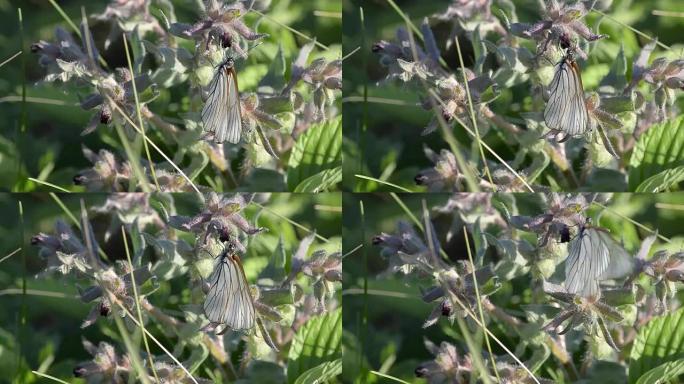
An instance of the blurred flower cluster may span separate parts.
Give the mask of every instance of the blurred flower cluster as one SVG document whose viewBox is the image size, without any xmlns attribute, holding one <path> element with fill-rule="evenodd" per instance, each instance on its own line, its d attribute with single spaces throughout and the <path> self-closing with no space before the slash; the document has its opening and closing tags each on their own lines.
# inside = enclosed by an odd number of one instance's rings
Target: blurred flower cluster
<svg viewBox="0 0 684 384">
<path fill-rule="evenodd" d="M 298 54 L 283 51 L 283 45 L 279 44 L 274 57 L 268 57 L 268 71 L 255 81 L 255 90 L 242 89 L 240 95 L 243 129 L 241 145 L 237 148 L 206 141 L 199 112 L 207 95 L 206 88 L 214 75 L 217 65 L 230 56 L 235 58 L 238 72 L 256 61 L 263 61 L 268 54 L 258 52 L 257 59 L 249 58 L 269 36 L 256 30 L 270 2 L 205 0 L 193 2 L 201 18 L 191 23 L 177 21 L 173 3 L 128 0 L 111 2 L 103 12 L 82 21 L 76 38 L 60 27 L 56 28 L 54 41 L 39 41 L 31 46 L 31 51 L 39 55 L 39 62 L 47 71 L 44 82 L 62 81 L 68 89 L 78 88 L 82 109 L 96 111 L 82 130 L 83 135 L 94 132 L 100 126 L 115 127 L 124 151 L 106 157 L 125 156 L 129 164 L 116 171 L 96 166 L 76 177 L 75 182 L 90 191 L 141 190 L 140 181 L 130 184 L 131 174 L 138 166 L 154 181 L 150 186 L 161 191 L 184 191 L 191 182 L 168 164 L 148 164 L 141 157 L 140 135 L 144 133 L 157 144 L 155 151 L 172 150 L 175 155 L 165 160 L 184 165 L 183 171 L 191 179 L 203 172 L 215 172 L 228 188 L 236 188 L 250 182 L 249 175 L 259 167 L 282 172 L 287 166 L 287 155 L 283 161 L 280 156 L 291 150 L 299 137 L 316 124 L 326 121 L 341 112 L 334 107 L 342 87 L 341 61 L 312 58 L 315 41 L 302 45 Z M 150 104 L 161 95 L 167 96 L 167 88 L 185 87 L 190 98 L 179 111 L 166 111 Z M 103 57 L 113 56 L 114 42 L 124 42 L 131 52 L 130 67 L 110 68 Z M 100 42 L 94 40 L 89 24 L 110 24 L 102 55 L 98 48 Z M 290 66 L 285 63 L 285 56 L 296 56 Z M 101 147 L 97 152 L 106 153 L 112 151 Z M 254 22 L 253 14 L 262 16 Z M 153 12 L 153 7 L 159 7 L 160 12 Z"/>
<path fill-rule="evenodd" d="M 127 332 L 133 332 L 140 326 L 136 311 L 150 330 L 153 323 L 161 326 L 166 337 L 177 340 L 176 354 L 186 356 L 182 363 L 185 367 L 197 366 L 210 356 L 220 364 L 231 364 L 222 335 L 229 329 L 209 325 L 202 308 L 206 280 L 212 272 L 215 257 L 229 245 L 239 255 L 253 252 L 254 237 L 266 231 L 254 224 L 261 207 L 254 216 L 244 212 L 252 202 L 259 207 L 268 204 L 268 195 L 241 194 L 226 196 L 209 193 L 195 203 L 197 213 L 190 216 L 179 215 L 177 211 L 182 205 L 175 201 L 182 195 L 166 194 L 128 193 L 108 195 L 103 204 L 82 210 L 78 232 L 58 219 L 53 233 L 38 233 L 31 241 L 47 264 L 40 276 L 56 272 L 78 278 L 77 288 L 82 302 L 92 304 L 90 311 L 81 324 L 83 329 L 105 319 L 110 322 L 122 320 Z M 340 306 L 336 299 L 341 283 L 341 253 L 314 249 L 315 234 L 306 237 L 298 244 L 286 244 L 281 240 L 267 266 L 260 271 L 257 281 L 250 288 L 258 318 L 258 327 L 243 334 L 231 332 L 231 344 L 244 338 L 246 347 L 240 362 L 245 365 L 260 360 L 287 363 L 287 347 L 294 341 L 295 332 L 309 320 Z M 92 360 L 79 364 L 74 370 L 74 375 L 85 378 L 90 382 L 126 382 L 129 375 L 138 374 L 132 367 L 130 352 L 119 357 L 111 343 L 101 342 L 98 347 L 84 340 L 85 349 L 94 356 Z M 166 382 L 191 382 L 185 371 L 163 354 L 148 357 L 142 354 L 139 358 L 150 378 L 155 374 Z M 155 294 L 162 286 L 180 278 L 189 289 L 183 295 L 186 301 L 179 312 L 159 303 Z M 110 250 L 125 244 L 124 259 Z M 292 259 L 291 270 L 286 274 L 286 259 Z M 182 353 L 184 349 L 203 353 Z M 286 256 L 290 249 L 295 249 L 291 257 Z"/>
</svg>

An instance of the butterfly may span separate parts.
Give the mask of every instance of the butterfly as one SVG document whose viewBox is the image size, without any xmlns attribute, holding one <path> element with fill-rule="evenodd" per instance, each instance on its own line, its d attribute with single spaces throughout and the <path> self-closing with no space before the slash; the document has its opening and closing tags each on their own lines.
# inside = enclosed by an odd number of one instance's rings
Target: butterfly
<svg viewBox="0 0 684 384">
<path fill-rule="evenodd" d="M 228 246 L 224 246 L 223 250 L 215 259 L 213 271 L 209 278 L 210 287 L 203 305 L 204 312 L 211 323 L 223 324 L 235 330 L 244 330 L 253 328 L 255 323 L 255 309 L 253 300 L 240 258 L 232 244 L 228 242 Z"/>
<path fill-rule="evenodd" d="M 572 51 L 568 46 L 565 56 L 555 65 L 554 76 L 549 86 L 550 95 L 544 113 L 544 119 L 547 127 L 554 131 L 565 133 L 565 136 L 557 141 L 562 142 L 573 136 L 580 136 L 587 132 L 589 125 L 589 119 L 587 107 L 585 103 L 584 91 L 579 67 L 574 59 Z"/>
<path fill-rule="evenodd" d="M 604 280 L 621 278 L 630 273 L 633 267 L 633 260 L 624 248 L 614 240 L 606 229 L 585 224 L 580 227 L 579 234 L 570 241 L 568 257 L 565 262 L 565 291 L 584 297 L 598 298 L 600 294 L 600 281 Z"/>
<path fill-rule="evenodd" d="M 232 57 L 227 57 L 218 67 L 209 85 L 209 94 L 201 113 L 205 133 L 206 132 L 213 133 L 214 142 L 218 143 L 229 142 L 235 144 L 239 143 L 242 131 L 242 125 L 238 83 L 234 60 Z"/>
</svg>

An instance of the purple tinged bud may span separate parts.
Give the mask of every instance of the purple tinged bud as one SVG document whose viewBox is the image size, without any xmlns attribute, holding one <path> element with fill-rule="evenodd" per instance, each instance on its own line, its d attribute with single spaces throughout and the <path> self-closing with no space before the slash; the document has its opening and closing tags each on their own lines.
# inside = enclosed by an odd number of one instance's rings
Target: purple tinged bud
<svg viewBox="0 0 684 384">
<path fill-rule="evenodd" d="M 77 174 L 79 175 L 74 176 L 73 181 L 75 185 L 83 185 L 87 182 L 87 178 L 83 175 L 81 174 Z"/>
<path fill-rule="evenodd" d="M 78 366 L 74 368 L 73 373 L 74 377 L 84 377 L 87 372 L 87 371 L 84 367 L 80 366 Z"/>
<path fill-rule="evenodd" d="M 427 376 L 429 372 L 428 368 L 425 367 L 421 365 L 422 366 L 417 367 L 414 372 L 416 377 L 422 378 L 427 377 Z"/>
</svg>

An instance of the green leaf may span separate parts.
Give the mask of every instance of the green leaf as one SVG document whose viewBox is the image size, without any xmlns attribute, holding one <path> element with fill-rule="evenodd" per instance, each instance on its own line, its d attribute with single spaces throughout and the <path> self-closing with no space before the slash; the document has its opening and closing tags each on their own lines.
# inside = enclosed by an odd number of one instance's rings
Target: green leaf
<svg viewBox="0 0 684 384">
<path fill-rule="evenodd" d="M 286 66 L 282 46 L 280 43 L 278 46 L 278 50 L 270 65 L 266 74 L 259 83 L 259 86 L 268 86 L 274 89 L 282 89 L 285 84 L 285 74 Z"/>
<path fill-rule="evenodd" d="M 342 167 L 340 166 L 333 168 L 324 170 L 304 180 L 295 188 L 294 192 L 316 193 L 333 189 L 336 185 L 342 181 Z"/>
<path fill-rule="evenodd" d="M 629 173 L 629 190 L 633 191 L 645 181 L 651 177 L 669 169 L 674 169 L 680 166 L 684 165 L 684 115 L 675 119 L 667 121 L 652 127 L 640 137 L 635 147 L 630 160 Z"/>
<path fill-rule="evenodd" d="M 684 166 L 679 166 L 675 168 L 668 169 L 648 178 L 638 186 L 635 192 L 640 192 L 657 193 L 671 188 L 684 179 Z"/>
<path fill-rule="evenodd" d="M 625 46 L 621 45 L 617 56 L 613 62 L 609 72 L 602 80 L 600 85 L 604 86 L 605 85 L 613 86 L 616 89 L 622 89 L 626 86 L 627 82 L 626 77 L 627 63 L 624 52 L 624 47 Z"/>
<path fill-rule="evenodd" d="M 648 371 L 665 363 L 680 360 L 684 355 L 684 307 L 680 309 L 664 316 L 657 317 L 641 328 L 632 348 L 629 363 L 629 383 L 635 383 Z"/>
<path fill-rule="evenodd" d="M 333 119 L 313 126 L 301 136 L 298 139 L 293 149 L 288 162 L 287 184 L 289 190 L 293 190 L 304 180 L 326 169 L 332 169 L 341 165 L 341 150 L 342 134 L 341 115 Z"/>
<path fill-rule="evenodd" d="M 294 384 L 313 384 L 326 382 L 341 374 L 342 372 L 342 360 L 340 358 L 333 361 L 328 361 L 308 370 L 298 377 Z"/>
<path fill-rule="evenodd" d="M 670 361 L 650 370 L 640 377 L 636 384 L 654 384 L 667 382 L 676 378 L 684 373 L 684 359 L 678 359 L 680 360 Z"/>
<path fill-rule="evenodd" d="M 290 348 L 288 365 L 287 369 L 288 383 L 294 383 L 302 374 L 324 362 L 341 358 L 341 339 L 342 327 L 341 308 L 335 310 L 324 315 L 314 317 L 298 330 Z"/>
<path fill-rule="evenodd" d="M 475 60 L 474 69 L 476 74 L 481 74 L 484 63 L 486 59 L 487 54 L 487 50 L 482 38 L 480 31 L 480 27 L 478 25 L 472 33 L 471 38 L 472 44 Z"/>
<path fill-rule="evenodd" d="M 192 159 L 190 165 L 186 168 L 186 172 L 191 180 L 195 180 L 205 168 L 209 163 L 209 157 L 206 152 L 200 150 L 195 153 L 191 158 Z"/>
</svg>

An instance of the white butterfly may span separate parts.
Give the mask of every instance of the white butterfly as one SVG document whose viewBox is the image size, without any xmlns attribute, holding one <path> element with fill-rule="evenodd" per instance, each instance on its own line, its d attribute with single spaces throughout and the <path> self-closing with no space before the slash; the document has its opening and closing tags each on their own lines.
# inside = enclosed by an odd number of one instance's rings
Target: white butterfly
<svg viewBox="0 0 684 384">
<path fill-rule="evenodd" d="M 583 87 L 579 68 L 577 64 L 574 60 L 572 55 L 569 50 L 566 55 L 560 62 L 556 64 L 554 76 L 549 86 L 550 96 L 544 112 L 544 119 L 547 127 L 554 131 L 559 131 L 565 133 L 565 137 L 559 140 L 561 142 L 572 136 L 582 136 L 588 129 L 589 125 L 588 112 L 586 107 Z"/>
<path fill-rule="evenodd" d="M 210 287 L 204 302 L 204 312 L 211 323 L 224 324 L 235 330 L 244 330 L 253 328 L 255 323 L 255 311 L 254 304 L 240 258 L 231 246 L 223 249 L 221 253 L 215 257 L 214 269 L 209 278 Z"/>
<path fill-rule="evenodd" d="M 600 294 L 600 281 L 604 280 L 621 278 L 630 273 L 633 267 L 633 260 L 625 250 L 611 237 L 607 231 L 594 227 L 582 226 L 576 238 L 571 241 L 569 253 L 565 263 L 565 285 L 566 291 L 584 297 L 598 298 Z"/>
<path fill-rule="evenodd" d="M 203 130 L 214 134 L 214 140 L 217 144 L 227 141 L 236 145 L 240 140 L 242 128 L 241 114 L 237 76 L 234 66 L 234 58 L 228 57 L 224 62 L 219 65 L 215 74 L 209 85 L 209 95 L 203 108 L 202 112 Z"/>
<path fill-rule="evenodd" d="M 609 250 L 601 236 L 600 231 L 594 228 L 590 228 L 582 227 L 577 237 L 571 241 L 569 253 L 565 263 L 565 287 L 568 293 L 572 293 L 585 297 L 596 297 L 600 294 L 599 281 L 599 277 L 604 273 L 608 266 L 609 262 Z"/>
</svg>

